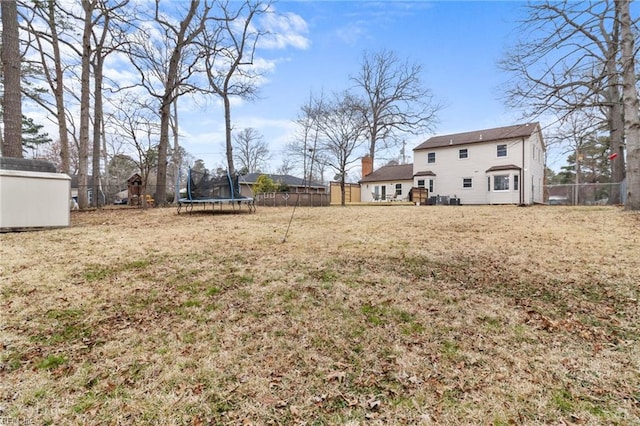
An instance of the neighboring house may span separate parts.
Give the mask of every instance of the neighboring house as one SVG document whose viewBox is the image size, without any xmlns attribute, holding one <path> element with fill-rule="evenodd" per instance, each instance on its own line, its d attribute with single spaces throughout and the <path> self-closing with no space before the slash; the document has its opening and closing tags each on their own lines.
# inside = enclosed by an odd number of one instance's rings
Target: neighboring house
<svg viewBox="0 0 640 426">
<path fill-rule="evenodd" d="M 409 200 L 409 195 L 413 185 L 413 164 L 393 165 L 384 166 L 372 172 L 371 157 L 365 156 L 362 160 L 362 173 L 363 177 L 360 181 L 361 197 L 361 202 L 404 200 Z"/>
<path fill-rule="evenodd" d="M 276 185 L 284 185 L 288 187 L 288 192 L 297 193 L 304 193 L 308 192 L 315 193 L 323 193 L 327 192 L 327 187 L 319 183 L 313 181 L 309 182 L 303 179 L 289 175 L 285 175 L 262 173 L 250 173 L 239 177 L 241 190 L 243 196 L 253 196 L 252 188 L 257 182 L 259 176 L 264 175 L 270 178 Z"/>
<path fill-rule="evenodd" d="M 414 148 L 413 186 L 427 188 L 430 196 L 438 196 L 458 198 L 461 204 L 525 204 L 544 203 L 543 192 L 544 166 L 545 148 L 539 123 L 527 123 L 511 126 L 433 137 Z"/>
</svg>

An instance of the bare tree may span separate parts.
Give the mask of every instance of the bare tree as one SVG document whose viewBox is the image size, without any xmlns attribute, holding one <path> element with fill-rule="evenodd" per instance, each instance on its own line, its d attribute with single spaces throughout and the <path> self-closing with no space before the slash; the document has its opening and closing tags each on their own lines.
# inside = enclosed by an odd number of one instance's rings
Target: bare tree
<svg viewBox="0 0 640 426">
<path fill-rule="evenodd" d="M 139 171 L 138 163 L 130 155 L 120 154 L 115 154 L 109 158 L 108 167 L 110 171 L 109 176 L 110 182 L 108 182 L 108 189 L 107 194 L 110 201 L 115 199 L 115 195 L 119 192 L 127 188 L 126 184 L 129 178 L 135 173 Z"/>
<path fill-rule="evenodd" d="M 239 163 L 242 169 L 248 173 L 259 172 L 270 157 L 268 147 L 262 135 L 255 128 L 246 128 L 234 135 L 235 144 L 234 147 L 234 157 Z"/>
<path fill-rule="evenodd" d="M 364 142 L 367 130 L 366 109 L 364 102 L 347 92 L 335 95 L 331 100 L 323 103 L 324 107 L 318 118 L 318 125 L 321 137 L 321 149 L 326 155 L 326 164 L 333 168 L 340 179 L 341 197 L 341 205 L 345 206 L 345 186 L 346 176 L 350 168 L 359 159 L 355 155 Z"/>
<path fill-rule="evenodd" d="M 317 151 L 314 157 L 314 165 L 310 179 L 310 183 L 312 181 L 323 184 L 326 182 L 325 175 L 327 171 L 328 163 L 326 154 L 321 151 Z"/>
<path fill-rule="evenodd" d="M 17 5 L 16 1 L 1 1 L 0 6 L 0 12 L 2 16 L 2 39 L 1 54 L 4 92 L 3 96 L 4 120 L 4 137 L 2 141 L 1 152 L 3 156 L 10 157 L 22 158 L 22 116 L 21 85 L 21 63 Z"/>
<path fill-rule="evenodd" d="M 94 95 L 93 134 L 92 165 L 93 184 L 92 193 L 98 194 L 101 172 L 100 164 L 101 154 L 101 142 L 104 137 L 103 114 L 103 72 L 105 60 L 109 54 L 115 52 L 124 37 L 120 36 L 115 30 L 113 22 L 118 19 L 118 15 L 130 0 L 123 0 L 110 6 L 105 0 L 99 0 L 96 6 L 98 14 L 92 26 L 93 52 L 91 63 L 94 79 Z M 99 206 L 99 197 L 93 197 L 92 204 L 95 208 Z M 105 170 L 108 170 L 107 166 L 106 151 L 104 159 Z"/>
<path fill-rule="evenodd" d="M 64 66 L 61 56 L 61 44 L 80 57 L 80 88 L 79 103 L 80 110 L 78 143 L 78 203 L 81 209 L 88 208 L 88 174 L 91 96 L 90 80 L 91 74 L 91 56 L 93 52 L 91 40 L 92 32 L 97 23 L 94 19 L 94 13 L 100 0 L 81 0 L 81 13 L 77 14 L 70 5 L 68 10 L 64 10 L 53 2 L 49 2 L 37 4 L 32 15 L 27 15 L 28 28 L 34 39 L 30 41 L 38 50 L 41 61 L 39 65 L 45 70 L 45 79 L 54 94 L 55 104 L 55 110 L 48 101 L 42 99 L 34 98 L 42 107 L 53 113 L 59 124 L 61 146 L 62 166 L 65 170 L 69 168 L 68 128 L 73 127 L 69 124 L 66 107 L 64 100 L 65 84 Z M 66 23 L 66 18 L 71 18 L 82 24 L 80 48 L 76 47 L 75 33 L 67 41 L 60 38 L 60 32 L 70 28 L 72 33 L 78 31 L 75 27 Z M 45 30 L 41 32 L 41 22 L 46 22 Z M 97 192 L 94 192 L 94 198 L 97 198 Z M 55 71 L 50 70 L 52 65 Z M 75 133 L 71 136 L 76 137 Z"/>
<path fill-rule="evenodd" d="M 79 155 L 78 192 L 78 204 L 81 210 L 88 207 L 88 178 L 87 174 L 88 168 L 90 109 L 90 66 L 92 49 L 91 48 L 91 38 L 93 23 L 93 14 L 96 4 L 96 0 L 82 0 L 82 8 L 84 13 L 83 20 L 81 59 L 81 75 L 80 82 L 81 86 L 80 103 Z M 98 194 L 93 193 L 94 199 Z"/>
<path fill-rule="evenodd" d="M 635 57 L 634 36 L 632 28 L 632 20 L 630 14 L 630 0 L 616 0 L 616 8 L 620 21 L 622 44 L 621 60 L 623 77 L 623 93 L 625 124 L 625 133 L 627 144 L 628 167 L 627 172 L 627 197 L 624 208 L 631 210 L 640 210 L 640 116 L 635 65 L 636 61 Z"/>
<path fill-rule="evenodd" d="M 234 2 L 224 0 L 219 3 L 221 14 L 202 34 L 200 46 L 205 59 L 205 69 L 211 91 L 222 99 L 224 110 L 226 153 L 228 173 L 235 174 L 232 138 L 231 109 L 231 97 L 237 96 L 246 99 L 253 99 L 257 93 L 257 84 L 256 79 L 260 76 L 253 65 L 257 42 L 265 33 L 257 28 L 252 22 L 256 16 L 269 12 L 270 2 L 264 2 L 260 0 L 244 0 L 237 9 L 233 9 Z"/>
<path fill-rule="evenodd" d="M 297 126 L 295 139 L 287 145 L 287 154 L 292 158 L 302 163 L 302 170 L 305 182 L 309 182 L 312 180 L 314 167 L 318 165 L 318 156 L 322 154 L 318 150 L 319 134 L 318 119 L 323 109 L 323 95 L 316 97 L 311 93 L 306 104 L 301 107 L 298 117 L 295 122 Z"/>
<path fill-rule="evenodd" d="M 276 172 L 277 174 L 288 175 L 294 171 L 295 169 L 293 162 L 289 156 L 285 156 L 282 160 L 281 165 L 277 168 Z"/>
<path fill-rule="evenodd" d="M 128 97 L 126 102 L 120 102 L 114 104 L 115 110 L 112 115 L 109 125 L 113 126 L 111 130 L 115 137 L 121 139 L 132 147 L 136 154 L 135 161 L 140 171 L 143 183 L 140 203 L 143 207 L 147 207 L 146 198 L 148 191 L 149 179 L 152 169 L 157 167 L 157 142 L 160 132 L 160 126 L 157 121 L 158 117 L 156 107 L 143 100 L 133 97 Z"/>
<path fill-rule="evenodd" d="M 155 0 L 152 21 L 156 26 L 152 31 L 148 29 L 140 29 L 132 38 L 129 51 L 131 61 L 141 77 L 141 84 L 151 96 L 159 101 L 160 121 L 160 139 L 158 147 L 157 184 L 154 197 L 157 205 L 166 205 L 168 149 L 169 143 L 169 131 L 171 116 L 171 106 L 177 98 L 196 89 L 189 81 L 197 70 L 196 65 L 201 58 L 199 53 L 195 48 L 194 41 L 205 28 L 211 6 L 206 1 L 202 7 L 200 0 L 190 0 L 188 9 L 183 12 L 183 17 L 178 21 L 165 15 L 160 5 L 160 0 Z M 160 38 L 155 37 L 156 32 L 160 34 Z"/>
<path fill-rule="evenodd" d="M 365 116 L 369 141 L 369 154 L 373 161 L 377 152 L 396 145 L 402 140 L 396 136 L 400 133 L 407 133 L 418 134 L 433 130 L 438 112 L 442 109 L 443 105 L 434 101 L 431 91 L 425 88 L 421 80 L 422 66 L 418 64 L 400 60 L 395 52 L 384 50 L 374 53 L 364 52 L 359 72 L 350 78 L 362 92 L 367 103 L 367 112 Z"/>
<path fill-rule="evenodd" d="M 65 33 L 73 27 L 67 21 L 66 13 L 62 12 L 59 5 L 53 0 L 48 0 L 40 2 L 34 2 L 21 8 L 26 33 L 32 37 L 28 40 L 28 45 L 34 48 L 38 56 L 37 63 L 31 65 L 42 70 L 36 76 L 44 80 L 53 96 L 53 102 L 43 98 L 41 91 L 36 92 L 31 98 L 39 105 L 44 108 L 57 123 L 58 129 L 60 162 L 59 170 L 66 173 L 75 174 L 77 170 L 77 164 L 71 167 L 70 151 L 73 147 L 69 144 L 69 137 L 67 111 L 65 99 L 65 82 L 64 67 L 61 50 L 64 45 L 74 50 L 74 43 L 68 43 L 63 40 Z"/>
<path fill-rule="evenodd" d="M 593 124 L 596 123 L 591 116 L 575 112 L 570 115 L 562 118 L 563 124 L 555 129 L 555 132 L 548 135 L 550 142 L 560 145 L 564 150 L 563 155 L 571 154 L 575 160 L 574 193 L 573 200 L 574 204 L 579 204 L 579 184 L 583 182 L 581 178 L 582 172 L 582 159 L 584 147 L 594 138 L 598 128 Z"/>
<path fill-rule="evenodd" d="M 623 151 L 624 141 L 621 87 L 621 74 L 618 64 L 620 49 L 620 22 L 612 2 L 605 0 L 594 2 L 533 2 L 528 5 L 529 17 L 520 24 L 519 33 L 525 35 L 505 56 L 500 63 L 501 67 L 515 77 L 505 89 L 506 103 L 511 107 L 524 109 L 527 114 L 540 115 L 548 113 L 562 117 L 581 109 L 599 110 L 603 112 L 596 121 L 609 130 L 612 152 L 617 154 L 612 162 L 612 180 L 619 183 L 624 177 L 625 168 Z M 619 202 L 619 196 L 614 194 L 610 202 Z"/>
<path fill-rule="evenodd" d="M 58 171 L 63 171 L 62 158 L 62 145 L 59 140 L 44 145 L 40 150 L 36 158 L 48 161 L 55 165 Z M 77 174 L 79 166 L 78 161 L 77 145 L 72 143 L 67 149 L 66 158 L 67 166 L 66 164 L 67 169 L 66 173 L 73 175 Z"/>
</svg>

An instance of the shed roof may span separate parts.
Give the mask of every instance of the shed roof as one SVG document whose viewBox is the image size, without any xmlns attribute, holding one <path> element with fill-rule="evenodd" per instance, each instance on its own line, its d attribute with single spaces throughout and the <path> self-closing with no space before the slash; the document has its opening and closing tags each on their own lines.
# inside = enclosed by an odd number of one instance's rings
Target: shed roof
<svg viewBox="0 0 640 426">
<path fill-rule="evenodd" d="M 127 181 L 129 183 L 140 182 L 142 181 L 142 177 L 138 173 L 134 173 Z"/>
<path fill-rule="evenodd" d="M 359 182 L 373 182 L 388 181 L 413 180 L 413 164 L 404 164 L 402 165 L 390 165 L 381 167 L 370 174 L 362 178 Z"/>
<path fill-rule="evenodd" d="M 539 123 L 535 122 L 533 123 L 526 123 L 509 126 L 479 130 L 475 131 L 437 136 L 430 138 L 415 148 L 414 151 L 454 145 L 461 145 L 475 143 L 487 142 L 518 138 L 531 136 L 539 127 Z"/>
</svg>

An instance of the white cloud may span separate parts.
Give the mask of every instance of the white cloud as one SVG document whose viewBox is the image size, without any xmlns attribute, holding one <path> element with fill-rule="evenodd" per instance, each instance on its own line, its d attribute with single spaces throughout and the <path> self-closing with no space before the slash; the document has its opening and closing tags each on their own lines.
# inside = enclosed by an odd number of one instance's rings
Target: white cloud
<svg viewBox="0 0 640 426">
<path fill-rule="evenodd" d="M 260 43 L 260 47 L 266 49 L 284 49 L 290 46 L 294 48 L 304 50 L 310 48 L 310 40 L 305 36 L 308 32 L 308 27 L 306 21 L 298 15 L 293 13 L 278 14 L 277 12 L 267 14 L 263 19 L 261 23 L 268 34 L 261 39 Z"/>
<path fill-rule="evenodd" d="M 370 36 L 364 24 L 360 22 L 355 22 L 344 27 L 340 28 L 335 32 L 335 36 L 339 39 L 346 44 L 351 45 L 355 45 L 362 39 L 371 37 Z"/>
</svg>

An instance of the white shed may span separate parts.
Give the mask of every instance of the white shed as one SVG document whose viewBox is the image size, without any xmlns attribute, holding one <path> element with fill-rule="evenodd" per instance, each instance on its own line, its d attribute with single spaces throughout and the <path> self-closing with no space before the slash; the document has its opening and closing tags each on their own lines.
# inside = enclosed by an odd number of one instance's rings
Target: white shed
<svg viewBox="0 0 640 426">
<path fill-rule="evenodd" d="M 34 160 L 4 157 L 0 159 L 0 232 L 29 230 L 47 228 L 67 227 L 70 223 L 70 178 L 67 174 L 56 173 L 54 166 L 47 162 Z"/>
</svg>

